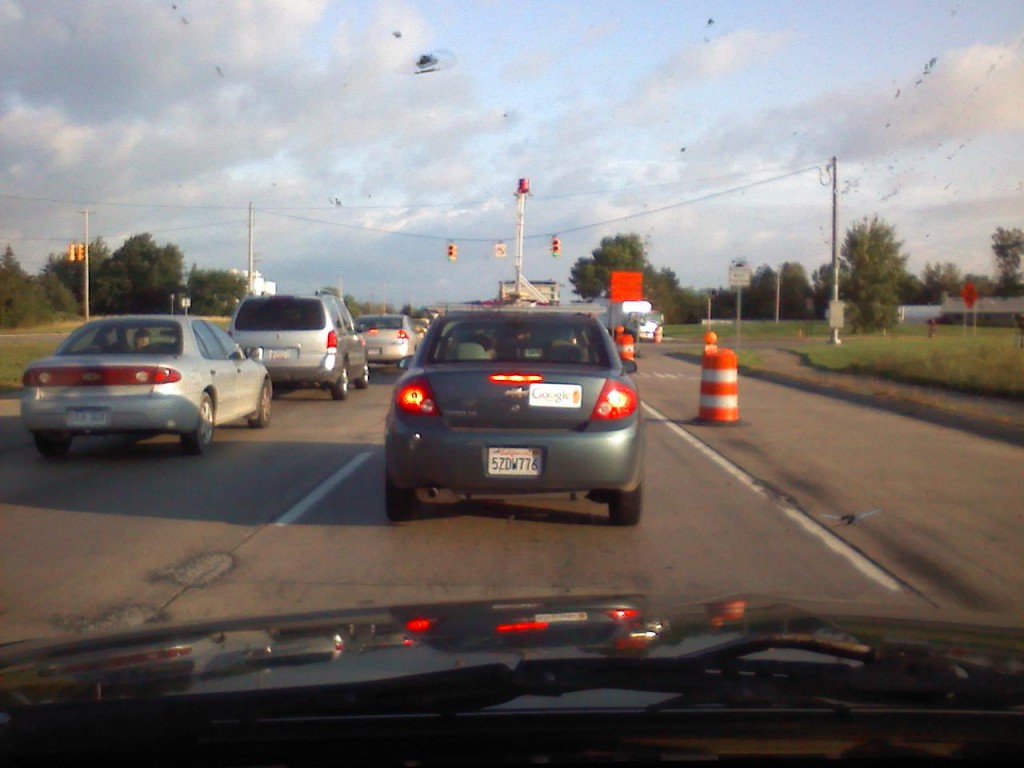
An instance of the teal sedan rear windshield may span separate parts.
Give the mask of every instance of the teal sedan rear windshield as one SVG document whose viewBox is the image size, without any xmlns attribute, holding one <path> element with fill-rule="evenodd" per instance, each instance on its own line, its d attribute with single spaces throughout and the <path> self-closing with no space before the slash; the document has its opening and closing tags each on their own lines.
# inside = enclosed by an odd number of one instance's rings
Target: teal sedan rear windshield
<svg viewBox="0 0 1024 768">
<path fill-rule="evenodd" d="M 425 360 L 432 362 L 459 362 L 492 360 L 502 362 L 566 363 L 608 367 L 609 363 L 603 328 L 595 321 L 587 317 L 557 318 L 539 316 L 502 318 L 488 317 L 446 318 L 433 338 Z"/>
</svg>

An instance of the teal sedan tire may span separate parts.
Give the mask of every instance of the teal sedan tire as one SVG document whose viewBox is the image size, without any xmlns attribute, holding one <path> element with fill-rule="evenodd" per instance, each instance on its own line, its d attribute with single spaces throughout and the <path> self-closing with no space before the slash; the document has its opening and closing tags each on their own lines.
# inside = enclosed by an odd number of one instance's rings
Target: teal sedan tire
<svg viewBox="0 0 1024 768">
<path fill-rule="evenodd" d="M 394 485 L 389 478 L 385 476 L 385 506 L 388 519 L 392 522 L 401 522 L 413 520 L 418 516 L 418 501 L 415 488 L 400 488 Z"/>
<path fill-rule="evenodd" d="M 608 501 L 610 521 L 613 526 L 636 526 L 640 521 L 642 510 L 642 485 L 631 491 L 617 491 L 612 493 Z"/>
<path fill-rule="evenodd" d="M 49 458 L 63 457 L 68 455 L 72 441 L 72 437 L 51 437 L 34 431 L 33 435 L 35 444 L 38 451 L 42 456 Z"/>
</svg>

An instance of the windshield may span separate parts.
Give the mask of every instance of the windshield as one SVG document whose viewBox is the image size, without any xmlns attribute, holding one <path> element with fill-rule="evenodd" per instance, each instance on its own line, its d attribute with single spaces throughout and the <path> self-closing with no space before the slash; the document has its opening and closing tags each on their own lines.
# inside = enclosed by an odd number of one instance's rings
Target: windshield
<svg viewBox="0 0 1024 768">
<path fill-rule="evenodd" d="M 596 322 L 578 318 L 556 318 L 537 316 L 508 318 L 467 317 L 442 320 L 432 337 L 426 360 L 430 362 L 452 362 L 490 360 L 509 363 L 535 363 L 568 362 L 602 366 L 610 365 L 604 343 L 605 331 Z"/>
<path fill-rule="evenodd" d="M 144 319 L 99 321 L 83 326 L 70 335 L 58 348 L 55 353 L 59 356 L 92 355 L 165 354 L 180 354 L 182 346 L 181 325 L 171 322 L 148 321 Z"/>
<path fill-rule="evenodd" d="M 356 320 L 356 326 L 358 331 L 363 331 L 375 329 L 382 330 L 398 330 L 404 328 L 403 318 L 400 316 L 362 316 Z"/>
<path fill-rule="evenodd" d="M 961 612 L 1006 628 L 1024 624 L 1024 7 L 1022 0 L 801 0 L 684 2 L 673 0 L 167 0 L 0 0 L 0 646 L 29 638 L 76 643 L 118 632 L 357 610 L 380 637 L 355 643 L 362 662 L 407 671 L 428 664 L 422 646 L 390 612 L 394 606 L 501 605 L 503 644 L 486 634 L 465 648 L 648 658 L 700 628 L 723 642 L 769 631 L 741 609 L 704 610 L 706 604 L 810 605 L 889 619 L 932 611 L 951 648 Z M 592 625 L 597 597 L 643 596 L 642 622 L 609 631 L 596 651 L 569 624 Z M 242 669 L 209 631 L 194 657 Z M 1014 667 L 1021 644 L 1006 635 L 1004 669 Z M 237 642 L 256 655 L 274 643 L 247 635 Z M 876 625 L 865 619 L 850 636 L 869 645 Z M 278 677 L 265 673 L 252 687 L 269 691 Z M 683 604 L 685 627 L 668 619 Z"/>
<path fill-rule="evenodd" d="M 322 303 L 318 299 L 275 298 L 249 299 L 241 303 L 234 321 L 235 330 L 246 331 L 279 330 L 291 331 L 306 330 L 319 330 L 325 326 L 325 316 Z"/>
</svg>

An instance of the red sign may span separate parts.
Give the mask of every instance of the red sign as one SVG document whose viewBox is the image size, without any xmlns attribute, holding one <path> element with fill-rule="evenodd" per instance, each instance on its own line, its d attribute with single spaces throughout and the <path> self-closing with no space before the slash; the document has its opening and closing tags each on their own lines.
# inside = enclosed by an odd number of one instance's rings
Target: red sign
<svg viewBox="0 0 1024 768">
<path fill-rule="evenodd" d="M 642 272 L 613 271 L 610 275 L 609 298 L 611 302 L 634 301 L 643 300 Z"/>
<path fill-rule="evenodd" d="M 961 292 L 961 296 L 967 309 L 972 309 L 978 297 L 976 288 L 972 282 L 967 282 L 964 286 Z"/>
</svg>

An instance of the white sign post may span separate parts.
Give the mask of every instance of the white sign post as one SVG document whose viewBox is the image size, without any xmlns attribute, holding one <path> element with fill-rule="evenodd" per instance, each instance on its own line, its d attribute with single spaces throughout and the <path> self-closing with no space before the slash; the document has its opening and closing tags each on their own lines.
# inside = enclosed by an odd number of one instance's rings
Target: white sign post
<svg viewBox="0 0 1024 768">
<path fill-rule="evenodd" d="M 737 349 L 740 345 L 741 337 L 741 319 L 742 297 L 742 288 L 751 286 L 752 277 L 750 268 L 745 260 L 740 259 L 733 262 L 729 269 L 729 286 L 737 288 L 737 322 L 736 326 L 737 332 Z"/>
</svg>

